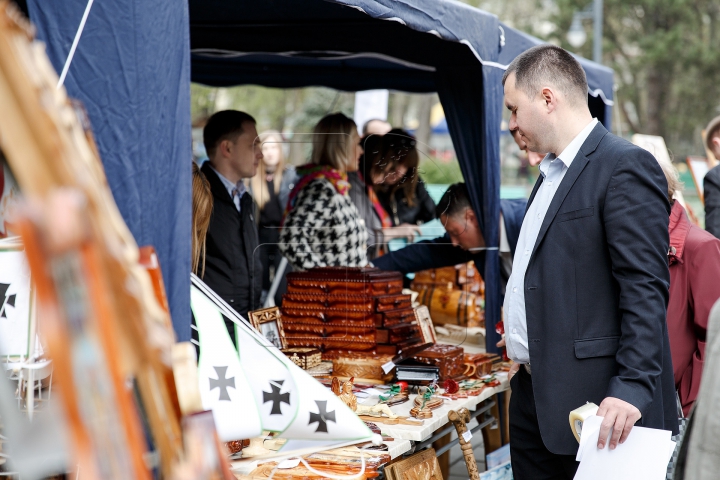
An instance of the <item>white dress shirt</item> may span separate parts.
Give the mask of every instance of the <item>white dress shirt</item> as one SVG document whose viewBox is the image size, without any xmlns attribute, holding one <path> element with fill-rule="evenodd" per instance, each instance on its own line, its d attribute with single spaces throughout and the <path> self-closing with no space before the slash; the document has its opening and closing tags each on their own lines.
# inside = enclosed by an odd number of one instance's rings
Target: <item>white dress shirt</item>
<svg viewBox="0 0 720 480">
<path fill-rule="evenodd" d="M 214 168 L 210 165 L 213 170 L 218 176 L 230 195 L 234 204 L 239 213 L 241 211 L 241 207 L 240 200 L 246 192 L 246 188 L 242 180 L 238 181 L 236 185 L 233 183 Z"/>
<path fill-rule="evenodd" d="M 543 181 L 537 191 L 532 203 L 529 207 L 523 221 L 514 257 L 512 273 L 508 282 L 504 302 L 505 339 L 509 358 L 518 363 L 528 364 L 530 360 L 528 344 L 524 288 L 525 276 L 535 244 L 546 214 L 556 192 L 566 173 L 580 149 L 598 122 L 594 117 L 591 122 L 579 133 L 557 157 L 551 153 L 547 154 L 539 166 Z M 549 297 L 545 301 L 552 301 Z"/>
</svg>

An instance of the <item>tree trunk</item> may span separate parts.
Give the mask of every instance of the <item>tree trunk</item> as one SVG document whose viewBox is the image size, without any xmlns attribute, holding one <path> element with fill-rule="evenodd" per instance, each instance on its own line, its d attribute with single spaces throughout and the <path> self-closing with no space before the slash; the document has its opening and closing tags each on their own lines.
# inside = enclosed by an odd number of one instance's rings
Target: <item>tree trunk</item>
<svg viewBox="0 0 720 480">
<path fill-rule="evenodd" d="M 653 66 L 648 68 L 647 79 L 647 97 L 645 131 L 643 133 L 654 135 L 663 135 L 664 131 L 665 108 L 667 101 L 668 84 L 665 72 L 663 68 L 659 66 Z"/>
<path fill-rule="evenodd" d="M 427 95 L 422 95 L 418 100 L 418 113 L 417 118 L 419 123 L 415 135 L 416 139 L 418 142 L 418 150 L 426 152 L 429 150 L 429 145 L 431 130 L 430 119 L 432 107 L 436 96 L 432 94 Z"/>
</svg>

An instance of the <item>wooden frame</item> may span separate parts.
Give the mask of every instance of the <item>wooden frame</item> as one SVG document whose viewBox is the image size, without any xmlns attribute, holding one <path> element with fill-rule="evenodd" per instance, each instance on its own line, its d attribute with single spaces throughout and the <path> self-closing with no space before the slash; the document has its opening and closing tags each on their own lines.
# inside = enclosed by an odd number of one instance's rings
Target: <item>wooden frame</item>
<svg viewBox="0 0 720 480">
<path fill-rule="evenodd" d="M 687 156 L 686 161 L 697 190 L 698 196 L 704 204 L 704 197 L 703 180 L 708 171 L 713 167 L 713 163 L 709 158 L 698 156 Z"/>
<path fill-rule="evenodd" d="M 248 315 L 252 326 L 273 345 L 280 349 L 287 349 L 287 343 L 282 322 L 282 316 L 278 307 L 270 307 L 249 312 Z"/>
<path fill-rule="evenodd" d="M 385 469 L 385 473 L 388 480 L 443 480 L 443 476 L 441 470 L 435 450 L 431 448 L 417 453 L 406 459 L 388 465 Z"/>
<path fill-rule="evenodd" d="M 430 314 L 428 307 L 424 305 L 419 306 L 414 308 L 415 317 L 416 317 L 424 345 L 430 343 L 435 344 L 437 341 L 433 323 Z"/>
</svg>

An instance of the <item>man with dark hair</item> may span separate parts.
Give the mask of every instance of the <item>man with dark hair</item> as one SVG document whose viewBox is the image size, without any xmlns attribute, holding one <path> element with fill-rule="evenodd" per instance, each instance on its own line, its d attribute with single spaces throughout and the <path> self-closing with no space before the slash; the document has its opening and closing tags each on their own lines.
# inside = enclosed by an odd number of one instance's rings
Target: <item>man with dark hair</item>
<svg viewBox="0 0 720 480">
<path fill-rule="evenodd" d="M 506 107 L 511 111 L 509 130 L 517 130 L 530 151 L 549 152 L 540 164 L 541 174 L 530 197 L 521 229 L 504 303 L 507 354 L 521 367 L 511 380 L 510 430 L 513 473 L 516 480 L 573 478 L 578 465 L 575 459 L 578 445 L 568 425 L 568 413 L 590 401 L 599 404 L 598 415 L 603 417 L 597 448 L 620 448 L 635 424 L 677 432 L 678 427 L 673 372 L 665 317 L 668 298 L 668 222 L 670 211 L 665 177 L 653 155 L 609 133 L 590 113 L 587 103 L 587 82 L 582 67 L 567 51 L 551 45 L 541 45 L 524 52 L 511 63 L 503 77 Z"/>
<path fill-rule="evenodd" d="M 259 309 L 262 287 L 262 266 L 256 250 L 258 246 L 258 233 L 254 215 L 254 202 L 250 194 L 246 192 L 243 179 L 253 177 L 262 158 L 262 153 L 254 118 L 243 112 L 229 110 L 216 113 L 208 120 L 203 133 L 205 146 L 209 159 L 201 169 L 209 181 L 214 199 L 214 205 L 206 240 L 206 262 L 204 282 L 245 318 L 249 310 Z M 233 341 L 235 337 L 234 324 L 226 319 L 226 325 Z"/>
<path fill-rule="evenodd" d="M 479 271 L 484 274 L 486 245 L 477 217 L 471 205 L 467 188 L 464 183 L 456 183 L 449 187 L 436 207 L 436 217 L 441 221 L 447 233 L 442 237 L 409 245 L 402 249 L 385 255 L 374 260 L 373 265 L 384 270 L 394 270 L 408 273 L 454 265 L 474 261 Z M 513 255 L 519 232 L 526 203 L 524 199 L 517 200 L 501 200 L 499 252 L 501 261 L 501 275 L 503 292 L 511 271 Z"/>
<path fill-rule="evenodd" d="M 717 165 L 708 172 L 704 178 L 703 184 L 705 211 L 705 227 L 707 231 L 716 237 L 720 239 L 720 165 Z M 705 131 L 706 135 L 705 140 L 706 146 L 717 160 L 720 160 L 720 115 L 710 121 Z"/>
</svg>

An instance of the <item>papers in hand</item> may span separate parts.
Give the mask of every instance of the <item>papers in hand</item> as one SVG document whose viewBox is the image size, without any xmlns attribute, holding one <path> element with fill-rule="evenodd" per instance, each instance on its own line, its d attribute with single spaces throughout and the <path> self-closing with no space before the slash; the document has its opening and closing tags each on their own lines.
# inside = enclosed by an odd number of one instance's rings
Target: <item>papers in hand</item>
<svg viewBox="0 0 720 480">
<path fill-rule="evenodd" d="M 662 480 L 666 478 L 667 466 L 675 447 L 675 443 L 671 439 L 671 431 L 634 426 L 624 444 L 618 444 L 614 450 L 610 450 L 607 445 L 602 449 L 597 448 L 601 423 L 604 417 L 592 416 L 584 420 L 580 442 L 576 460 L 581 461 L 574 480 L 592 480 L 599 479 L 606 480 L 610 478 L 617 480 Z"/>
</svg>

